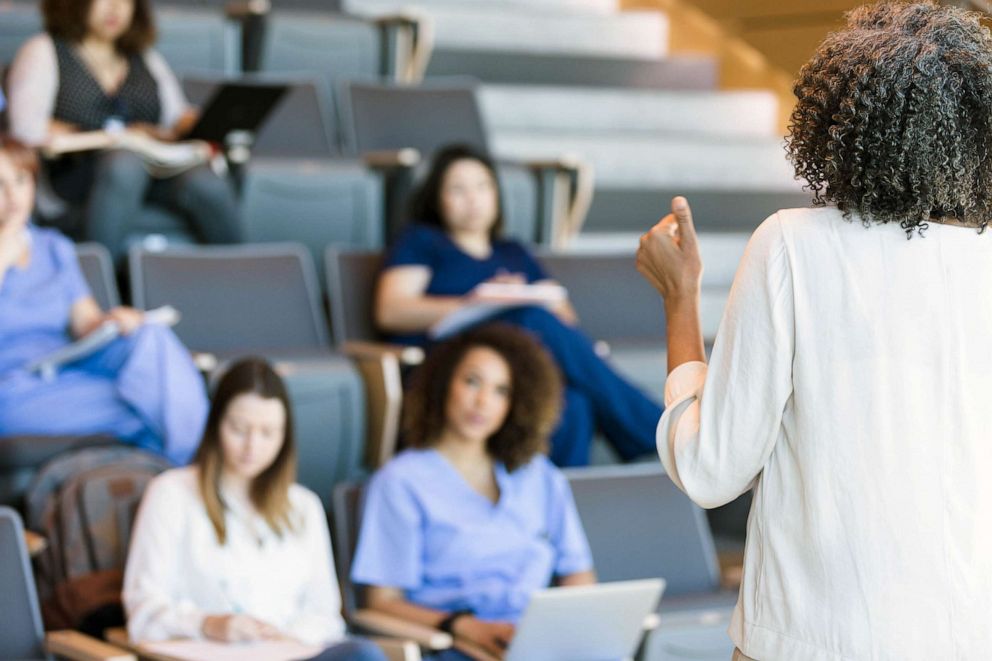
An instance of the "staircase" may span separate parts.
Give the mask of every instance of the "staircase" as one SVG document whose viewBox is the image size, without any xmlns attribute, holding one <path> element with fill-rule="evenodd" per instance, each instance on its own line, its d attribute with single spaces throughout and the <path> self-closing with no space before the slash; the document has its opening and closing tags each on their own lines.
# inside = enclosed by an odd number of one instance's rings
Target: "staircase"
<svg viewBox="0 0 992 661">
<path fill-rule="evenodd" d="M 810 199 L 794 177 L 783 148 L 781 89 L 720 89 L 729 77 L 741 88 L 741 71 L 761 69 L 760 56 L 740 44 L 738 60 L 755 59 L 727 67 L 727 44 L 705 30 L 713 27 L 694 7 L 678 5 L 679 0 L 640 0 L 641 8 L 624 10 L 612 0 L 419 0 L 415 10 L 432 18 L 435 46 L 426 77 L 470 76 L 480 81 L 479 99 L 494 153 L 505 158 L 541 158 L 573 153 L 591 163 L 596 173 L 595 198 L 581 233 L 570 242 L 567 250 L 634 252 L 639 235 L 668 212 L 672 195 L 685 194 L 693 205 L 707 264 L 703 316 L 706 336 L 715 334 L 732 278 L 750 232 L 777 208 L 808 205 Z M 411 7 L 409 3 L 396 0 L 345 0 L 344 10 L 368 15 Z M 699 43 L 720 44 L 720 52 L 707 52 Z M 681 53 L 671 52 L 674 41 L 682 44 Z M 643 7 L 660 2 L 666 11 Z"/>
</svg>

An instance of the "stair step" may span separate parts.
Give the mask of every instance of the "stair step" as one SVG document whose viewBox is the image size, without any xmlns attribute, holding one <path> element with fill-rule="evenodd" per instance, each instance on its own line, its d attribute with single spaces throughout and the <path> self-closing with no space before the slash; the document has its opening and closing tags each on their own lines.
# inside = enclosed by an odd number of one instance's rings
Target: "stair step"
<svg viewBox="0 0 992 661">
<path fill-rule="evenodd" d="M 698 230 L 713 233 L 751 232 L 766 218 L 780 209 L 811 206 L 811 196 L 804 191 L 721 190 L 687 187 L 629 189 L 611 188 L 601 185 L 596 190 L 583 230 L 587 234 L 626 232 L 642 233 L 670 211 L 672 198 L 677 195 L 686 196 L 693 210 L 694 222 Z"/>
<path fill-rule="evenodd" d="M 700 251 L 704 266 L 702 286 L 707 289 L 730 288 L 739 262 L 752 232 L 708 232 L 697 227 Z M 638 247 L 641 233 L 626 232 L 606 233 L 587 233 L 583 232 L 572 240 L 563 252 L 574 254 L 627 254 L 631 256 L 631 266 Z"/>
<path fill-rule="evenodd" d="M 434 78 L 467 75 L 486 83 L 524 85 L 562 85 L 569 86 L 675 90 L 716 90 L 718 79 L 718 69 L 716 59 L 706 56 L 677 56 L 656 60 L 578 55 L 515 53 L 486 50 L 462 51 L 439 49 L 434 51 L 427 68 L 427 78 Z"/>
<path fill-rule="evenodd" d="M 761 91 L 720 92 L 657 91 L 618 89 L 592 89 L 552 86 L 486 85 L 480 89 L 480 105 L 489 131 L 500 132 L 506 130 L 555 131 L 677 132 L 686 134 L 774 137 L 777 132 L 778 99 L 773 93 Z"/>
<path fill-rule="evenodd" d="M 782 138 L 721 138 L 662 135 L 654 137 L 618 132 L 495 131 L 490 141 L 494 153 L 504 158 L 537 159 L 570 154 L 583 158 L 595 168 L 597 185 L 603 187 L 626 188 L 688 188 L 722 190 L 750 190 L 800 192 L 801 186 L 795 180 L 792 166 L 786 159 Z"/>
<path fill-rule="evenodd" d="M 499 9 L 503 11 L 537 10 L 549 12 L 562 12 L 608 14 L 616 13 L 619 9 L 617 0 L 418 0 L 415 5 L 430 12 L 438 8 L 449 9 L 453 7 L 479 9 Z M 354 13 L 382 13 L 403 10 L 410 7 L 411 3 L 406 0 L 341 0 L 340 5 L 343 10 Z"/>
<path fill-rule="evenodd" d="M 510 53 L 555 54 L 637 58 L 656 61 L 667 53 L 668 37 L 668 21 L 665 14 L 654 11 L 632 11 L 612 14 L 574 13 L 557 13 L 530 9 L 511 11 L 487 5 L 470 7 L 459 4 L 423 7 L 424 13 L 433 20 L 435 45 L 437 49 L 451 51 L 496 51 Z"/>
</svg>

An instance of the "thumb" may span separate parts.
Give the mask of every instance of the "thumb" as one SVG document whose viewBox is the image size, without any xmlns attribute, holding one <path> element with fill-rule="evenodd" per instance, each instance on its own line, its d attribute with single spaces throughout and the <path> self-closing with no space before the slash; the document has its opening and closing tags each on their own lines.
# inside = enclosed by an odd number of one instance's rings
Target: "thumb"
<svg viewBox="0 0 992 661">
<path fill-rule="evenodd" d="M 678 225 L 680 238 L 683 243 L 688 242 L 695 243 L 696 239 L 691 209 L 686 198 L 682 196 L 675 196 L 672 201 L 672 211 Z"/>
</svg>

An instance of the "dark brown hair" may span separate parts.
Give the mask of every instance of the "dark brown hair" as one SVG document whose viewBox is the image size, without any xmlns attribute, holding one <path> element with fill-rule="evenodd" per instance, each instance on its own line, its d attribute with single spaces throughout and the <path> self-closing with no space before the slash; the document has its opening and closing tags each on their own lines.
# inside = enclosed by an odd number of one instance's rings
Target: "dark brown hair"
<svg viewBox="0 0 992 661">
<path fill-rule="evenodd" d="M 0 134 L 0 152 L 10 159 L 15 167 L 29 172 L 36 181 L 39 173 L 39 160 L 37 154 L 34 150 L 6 134 Z"/>
<path fill-rule="evenodd" d="M 494 163 L 491 158 L 480 150 L 465 144 L 458 144 L 445 147 L 438 151 L 432 160 L 430 169 L 424 181 L 413 195 L 410 206 L 410 213 L 413 221 L 437 227 L 443 231 L 448 231 L 441 209 L 441 194 L 444 178 L 451 167 L 457 162 L 465 160 L 476 161 L 484 166 L 492 177 L 497 199 L 497 216 L 489 234 L 493 238 L 500 236 L 504 223 L 499 181 Z"/>
<path fill-rule="evenodd" d="M 42 0 L 41 9 L 46 31 L 54 38 L 77 43 L 83 40 L 87 33 L 89 13 L 94 0 Z M 154 19 L 149 0 L 133 0 L 134 10 L 130 26 L 117 40 L 116 47 L 119 52 L 126 55 L 142 53 L 154 44 L 156 37 Z"/>
<path fill-rule="evenodd" d="M 289 489 L 296 479 L 296 453 L 292 412 L 284 383 L 265 359 L 249 357 L 232 364 L 226 371 L 216 387 L 202 440 L 193 461 L 199 470 L 198 478 L 200 493 L 220 543 L 224 544 L 226 540 L 223 499 L 220 494 L 220 478 L 224 460 L 220 437 L 220 427 L 229 405 L 237 397 L 244 394 L 254 394 L 266 399 L 278 399 L 285 407 L 286 419 L 282 447 L 270 466 L 254 479 L 249 490 L 252 503 L 276 534 L 295 529 L 289 498 Z"/>
<path fill-rule="evenodd" d="M 849 219 L 856 213 L 864 224 L 898 222 L 909 234 L 925 228 L 930 217 L 950 217 L 985 229 L 992 211 L 992 39 L 976 13 L 929 2 L 880 2 L 850 11 L 846 28 L 828 36 L 799 74 L 794 90 L 798 100 L 791 117 L 788 153 L 798 177 L 805 178 L 817 204 L 834 204 Z"/>
<path fill-rule="evenodd" d="M 504 463 L 509 472 L 525 464 L 536 454 L 547 450 L 547 440 L 560 414 L 562 399 L 562 384 L 558 369 L 548 352 L 528 333 L 516 327 L 500 323 L 494 323 L 467 332 L 435 347 L 414 374 L 404 402 L 403 430 L 406 443 L 413 447 L 431 447 L 437 442 L 446 425 L 445 412 L 453 375 L 465 356 L 474 348 L 488 348 L 500 355 L 507 363 L 511 376 L 511 398 L 510 407 L 503 425 L 487 440 L 487 450 L 493 458 Z"/>
</svg>

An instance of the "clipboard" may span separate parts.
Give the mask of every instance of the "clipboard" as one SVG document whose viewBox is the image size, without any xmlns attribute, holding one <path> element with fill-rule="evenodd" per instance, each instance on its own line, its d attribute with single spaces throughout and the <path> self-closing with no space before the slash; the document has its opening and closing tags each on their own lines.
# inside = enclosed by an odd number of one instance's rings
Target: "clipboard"
<svg viewBox="0 0 992 661">
<path fill-rule="evenodd" d="M 256 134 L 288 90 L 288 86 L 283 84 L 240 81 L 220 83 L 209 98 L 197 122 L 182 140 L 203 140 L 209 142 L 222 143 L 230 132 L 240 131 Z"/>
</svg>

